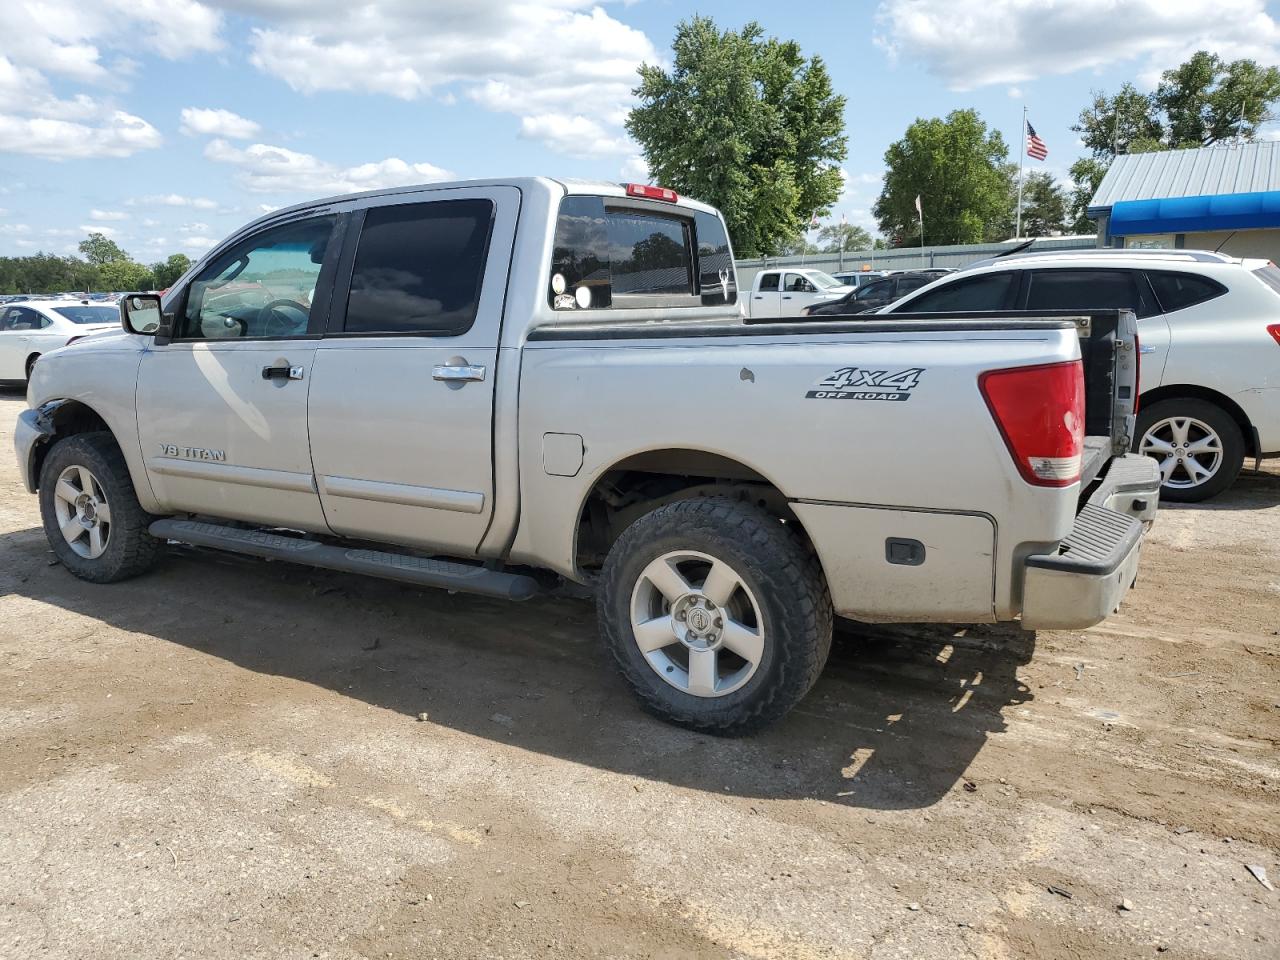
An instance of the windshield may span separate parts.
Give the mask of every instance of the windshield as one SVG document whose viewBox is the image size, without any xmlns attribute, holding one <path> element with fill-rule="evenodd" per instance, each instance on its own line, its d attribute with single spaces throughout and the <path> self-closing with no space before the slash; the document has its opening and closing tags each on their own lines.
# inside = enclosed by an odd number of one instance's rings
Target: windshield
<svg viewBox="0 0 1280 960">
<path fill-rule="evenodd" d="M 832 276 L 821 271 L 807 271 L 805 275 L 812 283 L 820 289 L 824 290 L 846 285 L 837 280 Z"/>
<path fill-rule="evenodd" d="M 85 306 L 59 307 L 53 308 L 55 312 L 77 324 L 101 324 L 119 322 L 119 309 L 114 306 Z"/>
</svg>

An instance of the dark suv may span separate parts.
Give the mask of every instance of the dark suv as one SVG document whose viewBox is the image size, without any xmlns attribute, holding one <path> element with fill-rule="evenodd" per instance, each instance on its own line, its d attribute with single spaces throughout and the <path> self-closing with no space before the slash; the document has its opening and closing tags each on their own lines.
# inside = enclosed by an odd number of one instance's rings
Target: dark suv
<svg viewBox="0 0 1280 960">
<path fill-rule="evenodd" d="M 877 281 L 865 285 L 842 298 L 808 307 L 802 312 L 802 316 L 832 316 L 873 311 L 888 305 L 951 272 L 939 269 L 933 270 L 905 271 L 889 275 Z"/>
</svg>

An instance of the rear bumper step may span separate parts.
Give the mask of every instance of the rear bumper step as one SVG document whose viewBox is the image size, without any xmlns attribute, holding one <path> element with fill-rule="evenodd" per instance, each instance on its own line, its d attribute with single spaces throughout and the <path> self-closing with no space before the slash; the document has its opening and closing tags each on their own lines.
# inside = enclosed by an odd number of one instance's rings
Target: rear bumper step
<svg viewBox="0 0 1280 960">
<path fill-rule="evenodd" d="M 382 578 L 413 584 L 512 600 L 527 600 L 539 592 L 539 585 L 532 577 L 487 569 L 462 563 L 384 552 L 362 548 L 348 548 L 266 531 L 246 529 L 199 521 L 161 518 L 148 527 L 153 537 L 265 558 L 283 560 L 315 567 Z"/>
<path fill-rule="evenodd" d="M 1077 515 L 1072 530 L 1054 553 L 1032 555 L 1025 560 L 1022 624 L 1025 629 L 1082 629 L 1100 622 L 1115 611 L 1136 577 L 1142 539 L 1156 508 L 1161 477 L 1155 460 L 1128 454 L 1113 461 L 1107 476 Z"/>
</svg>

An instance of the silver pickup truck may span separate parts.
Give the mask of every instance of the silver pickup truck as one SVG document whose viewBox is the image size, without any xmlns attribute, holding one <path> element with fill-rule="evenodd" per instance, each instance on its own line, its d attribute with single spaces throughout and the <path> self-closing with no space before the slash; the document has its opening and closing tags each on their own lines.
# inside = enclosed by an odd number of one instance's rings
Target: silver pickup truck
<svg viewBox="0 0 1280 960">
<path fill-rule="evenodd" d="M 1138 385 L 1133 314 L 1117 311 L 1059 317 L 946 318 L 750 324 L 741 318 L 731 248 L 718 212 L 660 187 L 527 179 L 430 185 L 340 197 L 281 209 L 246 226 L 213 249 L 162 298 L 132 294 L 121 303 L 123 331 L 84 339 L 38 360 L 16 434 L 17 457 L 57 558 L 77 577 L 106 583 L 143 573 L 173 541 L 507 599 L 526 599 L 565 579 L 594 588 L 603 641 L 644 706 L 666 719 L 712 733 L 741 733 L 781 718 L 815 683 L 830 647 L 833 618 L 980 623 L 1021 619 L 1023 627 L 1086 627 L 1110 615 L 1134 580 L 1142 535 L 1156 508 L 1159 477 L 1154 461 L 1128 455 Z"/>
</svg>

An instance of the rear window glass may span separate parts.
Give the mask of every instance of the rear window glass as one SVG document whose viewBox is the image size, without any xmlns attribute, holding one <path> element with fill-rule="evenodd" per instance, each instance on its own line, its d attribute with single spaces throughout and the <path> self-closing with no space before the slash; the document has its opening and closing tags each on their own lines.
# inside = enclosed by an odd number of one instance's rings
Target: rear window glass
<svg viewBox="0 0 1280 960">
<path fill-rule="evenodd" d="M 762 291 L 777 291 L 779 288 L 779 274 L 775 273 L 768 273 L 762 276 L 759 288 Z"/>
<path fill-rule="evenodd" d="M 1033 271 L 1026 309 L 1037 310 L 1104 308 L 1119 308 L 1137 310 L 1137 293 L 1132 277 L 1125 271 L 1089 270 L 1064 270 Z"/>
<path fill-rule="evenodd" d="M 988 311 L 1002 309 L 1005 305 L 1014 277 L 1013 272 L 999 272 L 959 280 L 926 292 L 901 305 L 902 312 Z"/>
<path fill-rule="evenodd" d="M 53 308 L 58 314 L 71 321 L 78 324 L 100 324 L 118 322 L 120 317 L 118 308 L 113 306 L 86 306 L 57 307 Z"/>
<path fill-rule="evenodd" d="M 493 203 L 485 199 L 467 199 L 377 207 L 368 209 L 358 245 L 350 289 L 345 327 L 346 332 L 361 333 L 459 335 L 470 328 L 476 315 L 493 216 Z"/>
<path fill-rule="evenodd" d="M 718 216 L 682 211 L 671 215 L 628 207 L 610 208 L 601 197 L 567 197 L 561 202 L 553 248 L 549 302 L 555 309 L 594 309 L 615 306 L 682 306 L 713 305 L 737 302 L 736 278 L 728 239 Z"/>
<path fill-rule="evenodd" d="M 1147 276 L 1163 311 L 1170 312 L 1210 300 L 1227 292 L 1226 287 L 1211 278 L 1191 273 L 1170 271 L 1147 271 Z"/>
</svg>

